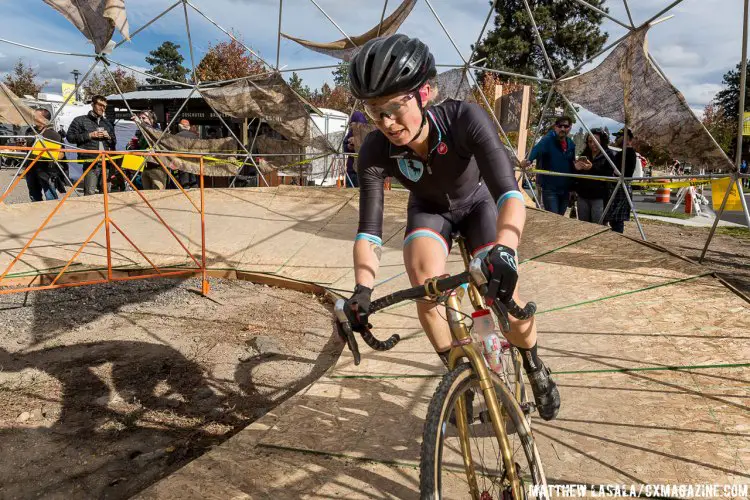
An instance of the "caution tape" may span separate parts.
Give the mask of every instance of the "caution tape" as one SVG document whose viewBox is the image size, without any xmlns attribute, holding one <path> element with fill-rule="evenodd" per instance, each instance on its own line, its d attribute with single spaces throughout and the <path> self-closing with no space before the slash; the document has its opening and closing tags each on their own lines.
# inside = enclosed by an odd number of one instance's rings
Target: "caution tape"
<svg viewBox="0 0 750 500">
<path fill-rule="evenodd" d="M 625 181 L 634 186 L 644 187 L 671 188 L 695 187 L 710 184 L 718 179 L 694 179 L 690 180 L 664 181 L 639 180 Z M 549 175 L 553 177 L 565 177 L 614 183 L 619 181 L 618 177 L 604 178 L 601 176 L 587 176 L 584 174 L 578 174 L 574 177 L 551 171 L 545 170 L 527 170 L 526 173 L 531 173 L 545 175 Z"/>
</svg>

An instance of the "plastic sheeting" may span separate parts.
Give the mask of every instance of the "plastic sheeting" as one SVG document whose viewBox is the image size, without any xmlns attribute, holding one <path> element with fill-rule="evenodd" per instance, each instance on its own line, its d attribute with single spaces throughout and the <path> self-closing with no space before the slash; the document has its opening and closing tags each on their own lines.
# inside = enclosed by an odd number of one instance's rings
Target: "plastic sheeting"
<svg viewBox="0 0 750 500">
<path fill-rule="evenodd" d="M 318 43 L 295 37 L 282 33 L 281 36 L 296 42 L 301 45 L 311 50 L 340 59 L 348 62 L 360 46 L 365 44 L 366 42 L 379 36 L 387 36 L 395 33 L 411 12 L 418 0 L 405 0 L 394 12 L 380 23 L 362 35 L 342 39 L 328 43 Z"/>
<path fill-rule="evenodd" d="M 736 168 L 714 141 L 690 108 L 682 94 L 678 91 L 652 62 L 647 49 L 647 28 L 635 31 L 615 48 L 599 66 L 584 74 L 561 81 L 556 88 L 573 102 L 596 114 L 628 125 L 637 137 L 651 145 L 662 148 L 675 158 L 698 166 L 720 171 L 732 170 Z"/>
<path fill-rule="evenodd" d="M 79 29 L 94 45 L 96 54 L 102 52 L 108 45 L 116 28 L 122 34 L 125 39 L 129 39 L 129 29 L 125 7 L 125 0 L 44 0 L 44 2 L 58 11 Z"/>
</svg>

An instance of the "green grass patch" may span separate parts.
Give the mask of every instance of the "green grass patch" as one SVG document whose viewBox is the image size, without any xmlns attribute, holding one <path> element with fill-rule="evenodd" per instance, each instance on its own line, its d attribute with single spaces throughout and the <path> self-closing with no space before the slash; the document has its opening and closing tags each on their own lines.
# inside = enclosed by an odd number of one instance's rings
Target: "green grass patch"
<svg viewBox="0 0 750 500">
<path fill-rule="evenodd" d="M 718 227 L 716 231 L 719 234 L 725 235 L 737 238 L 746 239 L 750 239 L 750 230 L 746 227 Z"/>
<path fill-rule="evenodd" d="M 665 212 L 654 210 L 637 210 L 639 215 L 646 215 L 666 217 L 678 219 L 689 219 L 693 217 L 688 214 L 681 212 Z"/>
</svg>

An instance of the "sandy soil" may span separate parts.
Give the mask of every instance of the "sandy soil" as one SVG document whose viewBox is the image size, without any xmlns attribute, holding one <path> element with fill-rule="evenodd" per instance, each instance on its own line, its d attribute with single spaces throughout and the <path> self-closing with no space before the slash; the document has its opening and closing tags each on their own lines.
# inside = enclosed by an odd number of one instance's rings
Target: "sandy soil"
<svg viewBox="0 0 750 500">
<path fill-rule="evenodd" d="M 0 297 L 0 498 L 127 498 L 221 442 L 322 375 L 334 363 L 342 347 L 335 338 L 329 305 L 316 296 L 239 281 L 212 280 L 212 292 L 208 298 L 200 297 L 198 280 L 152 280 Z"/>
</svg>

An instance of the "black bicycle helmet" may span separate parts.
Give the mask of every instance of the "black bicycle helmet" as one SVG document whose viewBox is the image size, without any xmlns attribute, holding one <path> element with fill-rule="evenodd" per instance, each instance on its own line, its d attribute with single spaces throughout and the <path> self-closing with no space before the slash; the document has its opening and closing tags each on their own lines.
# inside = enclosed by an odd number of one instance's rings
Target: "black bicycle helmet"
<svg viewBox="0 0 750 500">
<path fill-rule="evenodd" d="M 427 46 L 417 38 L 410 38 L 402 33 L 368 41 L 356 54 L 352 59 L 349 66 L 350 90 L 356 99 L 370 99 L 415 90 L 437 74 L 434 59 Z"/>
</svg>

